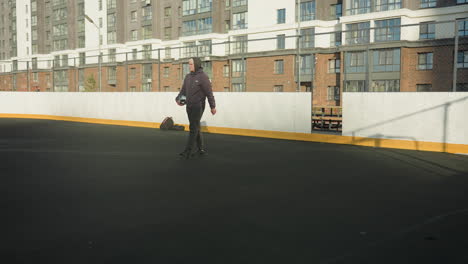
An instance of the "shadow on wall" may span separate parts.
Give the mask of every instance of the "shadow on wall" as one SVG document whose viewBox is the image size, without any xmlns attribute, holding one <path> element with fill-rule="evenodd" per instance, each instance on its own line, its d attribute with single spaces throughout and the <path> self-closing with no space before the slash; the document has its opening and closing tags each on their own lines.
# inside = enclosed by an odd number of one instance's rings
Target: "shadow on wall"
<svg viewBox="0 0 468 264">
<path fill-rule="evenodd" d="M 373 128 L 391 123 L 415 116 L 419 114 L 437 109 L 443 109 L 444 113 L 442 131 L 442 149 L 439 150 L 442 152 L 447 152 L 448 118 L 449 118 L 448 113 L 451 105 L 463 102 L 468 100 L 468 96 L 462 98 L 439 105 L 404 115 L 384 121 L 380 122 L 364 127 L 351 131 L 352 137 L 351 144 L 358 143 L 366 143 L 367 146 L 382 147 L 386 139 L 406 139 L 413 142 L 414 146 L 416 150 L 420 150 L 420 143 L 418 143 L 417 139 L 412 137 L 392 135 L 376 134 L 364 139 L 360 138 L 356 138 L 356 134 L 361 131 L 371 128 Z"/>
</svg>

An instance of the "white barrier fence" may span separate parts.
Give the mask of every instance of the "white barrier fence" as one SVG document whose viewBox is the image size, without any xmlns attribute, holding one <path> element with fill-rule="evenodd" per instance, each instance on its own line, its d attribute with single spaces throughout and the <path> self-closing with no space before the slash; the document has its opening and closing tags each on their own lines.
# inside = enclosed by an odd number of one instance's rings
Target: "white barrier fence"
<svg viewBox="0 0 468 264">
<path fill-rule="evenodd" d="M 178 106 L 175 102 L 176 92 L 152 93 L 48 93 L 26 92 L 0 92 L 0 114 L 22 114 L 45 115 L 103 119 L 131 121 L 153 122 L 160 123 L 167 116 L 172 116 L 177 124 L 189 124 L 185 111 L 185 107 Z M 210 114 L 208 102 L 202 119 L 202 126 L 289 132 L 304 133 L 311 133 L 311 93 L 230 93 L 216 92 L 215 96 L 218 113 L 214 116 Z"/>
<path fill-rule="evenodd" d="M 398 93 L 343 93 L 343 136 L 391 139 L 400 139 L 404 140 L 459 144 L 468 144 L 468 93 L 460 92 L 442 92 L 408 93 L 402 92 Z"/>
</svg>

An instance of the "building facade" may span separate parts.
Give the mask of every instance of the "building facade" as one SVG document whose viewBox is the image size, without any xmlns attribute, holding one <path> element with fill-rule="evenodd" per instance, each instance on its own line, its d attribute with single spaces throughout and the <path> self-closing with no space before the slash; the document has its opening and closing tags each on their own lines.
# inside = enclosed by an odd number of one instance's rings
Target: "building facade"
<svg viewBox="0 0 468 264">
<path fill-rule="evenodd" d="M 204 69 L 211 78 L 214 90 L 219 92 L 313 92 L 314 105 L 340 106 L 342 91 L 389 92 L 452 91 L 454 84 L 458 91 L 468 91 L 468 0 L 214 0 L 0 0 L 0 91 L 104 91 L 108 92 L 155 91 L 177 91 L 188 71 L 187 58 L 194 56 L 202 57 Z"/>
</svg>

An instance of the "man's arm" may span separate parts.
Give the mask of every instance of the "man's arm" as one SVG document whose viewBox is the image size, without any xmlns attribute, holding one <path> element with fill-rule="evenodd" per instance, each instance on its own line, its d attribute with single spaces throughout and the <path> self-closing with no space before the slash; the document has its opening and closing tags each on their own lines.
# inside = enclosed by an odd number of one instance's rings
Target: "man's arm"
<svg viewBox="0 0 468 264">
<path fill-rule="evenodd" d="M 211 109 L 215 109 L 216 107 L 216 105 L 212 89 L 212 86 L 210 80 L 209 80 L 207 75 L 205 74 L 202 80 L 202 84 L 201 86 L 204 92 L 208 99 L 209 104 Z M 214 115 L 213 111 L 212 112 Z"/>
</svg>

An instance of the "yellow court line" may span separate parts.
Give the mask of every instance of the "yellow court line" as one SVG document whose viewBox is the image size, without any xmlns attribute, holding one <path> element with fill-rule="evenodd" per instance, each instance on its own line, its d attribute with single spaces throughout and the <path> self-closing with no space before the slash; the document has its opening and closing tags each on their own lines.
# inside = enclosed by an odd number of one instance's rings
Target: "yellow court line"
<svg viewBox="0 0 468 264">
<path fill-rule="evenodd" d="M 256 137 L 303 141 L 353 145 L 385 148 L 406 149 L 411 150 L 428 151 L 452 153 L 463 154 L 468 154 L 468 145 L 447 143 L 416 141 L 392 139 L 385 139 L 331 135 L 270 131 L 221 127 L 213 127 L 202 127 L 202 132 L 232 135 Z M 130 121 L 102 119 L 75 117 L 44 115 L 20 114 L 0 114 L 0 118 L 20 118 L 41 119 L 67 121 L 101 124 L 128 126 L 136 127 L 159 128 L 160 123 L 154 122 Z M 188 125 L 182 124 L 188 131 Z"/>
</svg>

